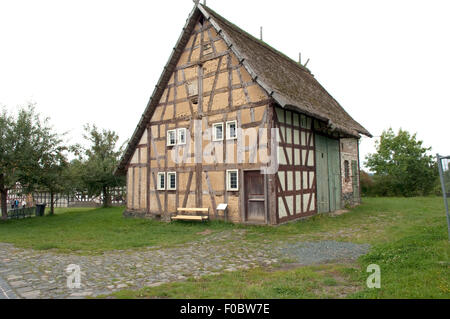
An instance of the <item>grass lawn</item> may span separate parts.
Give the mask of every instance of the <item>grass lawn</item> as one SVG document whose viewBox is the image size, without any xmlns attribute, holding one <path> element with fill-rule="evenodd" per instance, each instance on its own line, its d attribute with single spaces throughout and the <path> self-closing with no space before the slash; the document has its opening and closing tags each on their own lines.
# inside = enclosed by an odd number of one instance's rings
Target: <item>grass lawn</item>
<svg viewBox="0 0 450 319">
<path fill-rule="evenodd" d="M 58 210 L 57 216 L 15 221 L 0 222 L 0 242 L 12 243 L 17 246 L 38 249 L 53 249 L 60 252 L 72 252 L 84 254 L 95 254 L 114 249 L 135 249 L 147 246 L 168 246 L 198 239 L 199 233 L 208 229 L 214 232 L 243 228 L 247 229 L 246 240 L 250 241 L 271 240 L 275 241 L 328 240 L 349 241 L 359 243 L 370 243 L 372 247 L 369 253 L 359 259 L 357 263 L 340 263 L 298 268 L 286 261 L 277 268 L 241 271 L 196 279 L 135 291 L 122 291 L 114 294 L 120 298 L 151 298 L 158 297 L 181 298 L 313 298 L 342 297 L 365 298 L 450 298 L 450 245 L 448 241 L 446 220 L 442 199 L 437 197 L 422 198 L 365 198 L 362 205 L 345 214 L 337 216 L 318 216 L 307 220 L 275 227 L 247 227 L 217 222 L 201 224 L 193 223 L 163 223 L 147 220 L 124 219 L 121 214 L 124 208 Z M 378 264 L 381 268 L 381 289 L 368 289 L 365 284 L 368 274 L 365 269 L 371 264 Z"/>
<path fill-rule="evenodd" d="M 110 250 L 134 249 L 151 246 L 168 246 L 194 240 L 200 237 L 197 233 L 206 230 L 205 225 L 193 223 L 177 223 L 169 224 L 151 220 L 135 219 L 125 219 L 122 215 L 124 207 L 115 207 L 106 209 L 78 208 L 65 209 L 57 208 L 55 216 L 35 217 L 30 219 L 12 220 L 5 222 L 0 222 L 0 242 L 11 243 L 19 247 L 41 250 L 53 250 L 64 253 L 91 254 L 97 254 Z M 208 228 L 215 231 L 223 230 L 234 226 L 218 222 L 216 223 L 209 223 Z"/>
</svg>

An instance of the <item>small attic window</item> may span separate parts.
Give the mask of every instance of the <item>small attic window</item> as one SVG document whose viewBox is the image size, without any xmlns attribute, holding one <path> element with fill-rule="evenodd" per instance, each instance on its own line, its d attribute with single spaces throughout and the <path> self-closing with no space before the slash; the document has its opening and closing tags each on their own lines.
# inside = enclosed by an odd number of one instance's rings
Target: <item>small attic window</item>
<svg viewBox="0 0 450 319">
<path fill-rule="evenodd" d="M 210 43 L 207 43 L 203 45 L 203 55 L 209 55 L 213 53 L 213 51 L 212 47 Z"/>
<path fill-rule="evenodd" d="M 192 81 L 194 82 L 189 82 L 187 83 L 188 91 L 188 95 L 189 97 L 193 97 L 198 95 L 198 85 L 197 81 Z"/>
<path fill-rule="evenodd" d="M 206 51 L 211 49 L 211 45 L 208 43 L 207 43 L 203 45 L 203 49 Z"/>
<path fill-rule="evenodd" d="M 198 85 L 197 81 L 192 81 L 194 82 L 188 82 L 187 84 L 188 92 L 188 96 L 193 104 L 196 105 L 198 104 Z"/>
</svg>

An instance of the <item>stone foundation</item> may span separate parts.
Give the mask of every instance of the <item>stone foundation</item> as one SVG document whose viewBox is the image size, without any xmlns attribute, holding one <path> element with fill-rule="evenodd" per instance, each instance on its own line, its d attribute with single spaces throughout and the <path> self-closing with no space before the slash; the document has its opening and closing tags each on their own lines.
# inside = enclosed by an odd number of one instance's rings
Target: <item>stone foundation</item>
<svg viewBox="0 0 450 319">
<path fill-rule="evenodd" d="M 361 203 L 360 202 L 359 200 L 355 200 L 354 197 L 353 192 L 342 193 L 342 203 L 343 207 L 348 206 L 355 207 L 353 206 L 357 206 Z"/>
</svg>

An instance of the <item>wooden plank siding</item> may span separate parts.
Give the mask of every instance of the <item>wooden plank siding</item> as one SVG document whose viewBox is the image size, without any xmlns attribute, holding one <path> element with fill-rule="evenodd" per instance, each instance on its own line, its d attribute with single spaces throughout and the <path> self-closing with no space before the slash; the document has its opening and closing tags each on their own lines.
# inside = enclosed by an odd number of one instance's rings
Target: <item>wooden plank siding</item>
<svg viewBox="0 0 450 319">
<path fill-rule="evenodd" d="M 340 149 L 339 140 L 320 134 L 316 134 L 316 148 L 317 168 L 317 181 L 318 179 L 317 187 L 318 209 L 318 213 L 326 213 L 335 211 L 341 209 L 341 198 L 342 188 L 341 184 L 340 153 Z"/>
</svg>

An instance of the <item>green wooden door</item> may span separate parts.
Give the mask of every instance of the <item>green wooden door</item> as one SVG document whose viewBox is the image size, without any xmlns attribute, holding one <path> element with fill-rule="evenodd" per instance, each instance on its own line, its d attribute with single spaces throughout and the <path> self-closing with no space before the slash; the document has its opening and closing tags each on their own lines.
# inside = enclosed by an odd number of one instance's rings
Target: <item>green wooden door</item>
<svg viewBox="0 0 450 319">
<path fill-rule="evenodd" d="M 318 213 L 326 213 L 341 209 L 341 182 L 340 159 L 339 141 L 327 138 L 327 137 L 316 135 L 316 163 L 317 185 L 317 197 Z"/>
<path fill-rule="evenodd" d="M 328 166 L 327 138 L 316 134 L 316 170 L 317 192 L 317 197 L 318 213 L 325 213 L 330 211 L 329 195 Z"/>
<path fill-rule="evenodd" d="M 330 191 L 330 212 L 335 211 L 341 209 L 341 180 L 340 159 L 339 140 L 327 139 L 328 155 L 329 193 Z"/>
<path fill-rule="evenodd" d="M 353 192 L 353 196 L 354 202 L 359 202 L 360 198 L 360 189 L 358 179 L 358 166 L 357 161 L 352 161 L 352 178 Z"/>
</svg>

